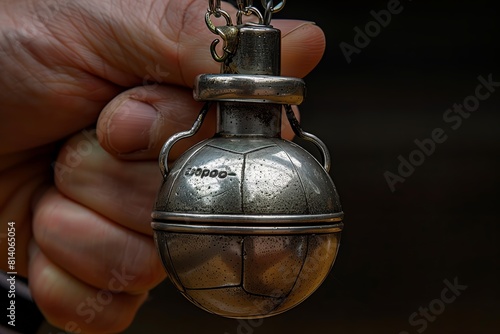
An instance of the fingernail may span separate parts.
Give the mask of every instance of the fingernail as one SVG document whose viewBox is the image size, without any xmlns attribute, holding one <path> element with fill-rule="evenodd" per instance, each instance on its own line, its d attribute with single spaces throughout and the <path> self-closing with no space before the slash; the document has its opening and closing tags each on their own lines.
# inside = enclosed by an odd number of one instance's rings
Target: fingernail
<svg viewBox="0 0 500 334">
<path fill-rule="evenodd" d="M 311 26 L 315 26 L 316 24 L 315 22 L 311 21 L 302 21 L 302 22 L 294 27 L 293 27 L 288 31 L 282 35 L 282 38 L 294 33 L 296 31 L 304 27 Z"/>
<path fill-rule="evenodd" d="M 150 135 L 155 122 L 158 117 L 158 113 L 151 105 L 137 100 L 128 99 L 117 107 L 113 114 L 108 122 L 107 137 L 108 145 L 116 152 L 120 154 L 128 154 L 148 149 L 151 145 L 150 140 Z"/>
</svg>

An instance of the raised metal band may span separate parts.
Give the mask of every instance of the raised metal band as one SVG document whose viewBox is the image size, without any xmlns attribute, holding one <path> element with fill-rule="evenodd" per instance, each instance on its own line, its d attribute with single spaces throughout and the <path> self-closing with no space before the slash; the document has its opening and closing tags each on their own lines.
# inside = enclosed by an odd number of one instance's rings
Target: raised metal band
<svg viewBox="0 0 500 334">
<path fill-rule="evenodd" d="M 179 213 L 159 211 L 153 211 L 151 215 L 152 219 L 157 220 L 161 220 L 181 222 L 186 222 L 211 223 L 216 222 L 222 224 L 234 223 L 241 224 L 295 224 L 323 224 L 342 221 L 344 214 L 343 212 L 324 214 L 300 215 L 253 215 L 231 214 L 205 214 Z"/>
<path fill-rule="evenodd" d="M 237 226 L 233 225 L 229 226 L 221 225 L 192 225 L 158 222 L 153 222 L 151 225 L 154 230 L 161 231 L 179 233 L 191 233 L 214 234 L 241 234 L 262 235 L 277 234 L 275 235 L 292 234 L 324 234 L 341 232 L 344 224 L 341 222 L 333 224 L 323 225 L 281 226 Z"/>
<path fill-rule="evenodd" d="M 303 80 L 298 78 L 266 75 L 219 74 L 203 74 L 196 77 L 194 87 L 193 96 L 196 101 L 225 101 L 248 102 L 269 103 L 299 105 L 303 102 L 306 88 Z"/>
<path fill-rule="evenodd" d="M 157 230 L 173 232 L 194 233 L 221 234 L 297 234 L 330 233 L 340 232 L 343 227 L 342 219 L 344 214 L 342 212 L 338 213 L 313 215 L 240 215 L 206 214 L 172 213 L 160 211 L 154 211 L 152 214 L 153 221 L 151 225 L 153 229 Z"/>
</svg>

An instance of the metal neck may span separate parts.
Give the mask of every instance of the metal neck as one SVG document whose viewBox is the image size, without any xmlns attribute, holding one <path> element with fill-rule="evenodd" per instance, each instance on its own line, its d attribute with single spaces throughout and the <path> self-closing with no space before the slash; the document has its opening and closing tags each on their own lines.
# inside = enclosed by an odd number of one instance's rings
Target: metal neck
<svg viewBox="0 0 500 334">
<path fill-rule="evenodd" d="M 281 31 L 270 26 L 251 24 L 239 26 L 238 41 L 238 47 L 236 53 L 226 62 L 222 66 L 221 72 L 227 74 L 267 75 L 280 76 L 280 65 Z M 255 136 L 280 137 L 281 131 L 281 117 L 282 105 L 278 104 L 247 102 L 238 102 L 220 101 L 218 105 L 218 122 L 217 133 L 222 136 Z"/>
</svg>

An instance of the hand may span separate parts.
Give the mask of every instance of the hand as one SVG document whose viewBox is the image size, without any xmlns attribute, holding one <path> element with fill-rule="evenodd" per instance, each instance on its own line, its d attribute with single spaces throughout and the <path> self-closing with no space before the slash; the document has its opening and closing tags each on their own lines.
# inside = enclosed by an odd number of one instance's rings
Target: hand
<svg viewBox="0 0 500 334">
<path fill-rule="evenodd" d="M 57 0 L 5 0 L 0 2 L 0 162 L 0 220 L 2 232 L 7 230 L 7 221 L 16 221 L 16 269 L 19 274 L 28 277 L 33 297 L 48 321 L 69 332 L 119 332 L 129 325 L 151 289 L 164 279 L 165 275 L 151 237 L 150 213 L 161 179 L 157 162 L 158 153 L 166 138 L 177 132 L 190 128 L 201 107 L 192 97 L 192 85 L 195 76 L 201 73 L 219 73 L 219 65 L 210 57 L 209 44 L 217 37 L 208 31 L 203 19 L 208 4 L 204 1 L 106 0 L 71 1 Z M 287 76 L 303 77 L 315 67 L 324 53 L 325 41 L 321 29 L 307 22 L 274 20 L 272 24 L 283 32 L 282 73 Z M 173 158 L 193 143 L 212 135 L 215 121 L 212 116 L 194 138 L 180 142 L 172 153 Z M 1 242 L 1 268 L 6 270 L 7 257 L 6 242 Z M 291 131 L 287 127 L 285 136 L 291 138 Z"/>
</svg>

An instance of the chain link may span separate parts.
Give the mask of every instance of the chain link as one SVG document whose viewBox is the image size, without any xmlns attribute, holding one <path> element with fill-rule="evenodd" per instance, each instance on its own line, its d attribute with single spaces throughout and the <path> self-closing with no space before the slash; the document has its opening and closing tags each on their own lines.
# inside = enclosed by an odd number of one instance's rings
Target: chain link
<svg viewBox="0 0 500 334">
<path fill-rule="evenodd" d="M 257 8 L 253 6 L 248 6 L 250 7 L 245 7 L 244 10 L 238 10 L 237 15 L 236 13 L 237 19 L 237 24 L 239 25 L 243 24 L 243 15 L 248 16 L 255 15 L 258 19 L 258 24 L 264 25 L 264 19 L 261 13 Z"/>
<path fill-rule="evenodd" d="M 221 0 L 209 0 L 209 7 L 205 16 L 205 21 L 207 26 L 211 32 L 215 34 L 219 34 L 215 25 L 212 21 L 211 18 L 213 16 L 217 18 L 223 17 L 226 21 L 226 26 L 233 26 L 230 14 L 226 12 L 227 11 L 221 9 Z"/>
<path fill-rule="evenodd" d="M 276 13 L 280 11 L 284 8 L 286 1 L 287 0 L 283 0 L 281 1 L 276 5 L 274 5 L 274 1 L 272 0 L 261 0 L 261 3 L 264 8 L 264 16 L 263 14 L 264 19 L 264 23 L 265 25 L 269 25 L 271 21 L 272 15 L 272 14 Z"/>
<path fill-rule="evenodd" d="M 266 2 L 266 0 L 261 0 L 262 4 L 264 7 L 264 23 L 265 25 L 269 25 L 271 21 L 273 10 L 273 5 L 274 1 L 272 0 L 270 0 Z"/>
<path fill-rule="evenodd" d="M 263 12 L 254 6 L 254 0 L 236 0 L 236 9 L 237 7 L 236 19 L 237 25 L 243 24 L 243 16 L 250 16 L 254 15 L 258 20 L 258 24 L 265 25 L 269 25 L 273 14 L 282 10 L 286 4 L 286 0 L 281 0 L 276 5 L 274 0 L 260 0 L 261 4 L 264 9 Z M 209 6 L 208 10 L 209 16 L 213 16 L 217 18 L 224 17 L 228 26 L 232 24 L 231 19 L 228 13 L 221 9 L 221 0 L 209 0 Z M 210 30 L 215 33 L 213 27 L 211 20 L 206 20 Z"/>
<path fill-rule="evenodd" d="M 221 10 L 221 1 L 219 0 L 209 0 L 209 10 L 210 12 L 215 14 L 217 12 Z"/>
<path fill-rule="evenodd" d="M 238 0 L 236 1 L 237 5 L 237 9 L 243 11 L 248 7 L 253 7 L 253 0 Z"/>
<path fill-rule="evenodd" d="M 286 3 L 286 0 L 283 0 L 281 1 L 276 5 L 273 4 L 274 1 L 272 0 L 261 0 L 262 5 L 264 8 L 268 8 L 269 5 L 272 13 L 275 13 L 281 11 L 284 7 Z"/>
</svg>

